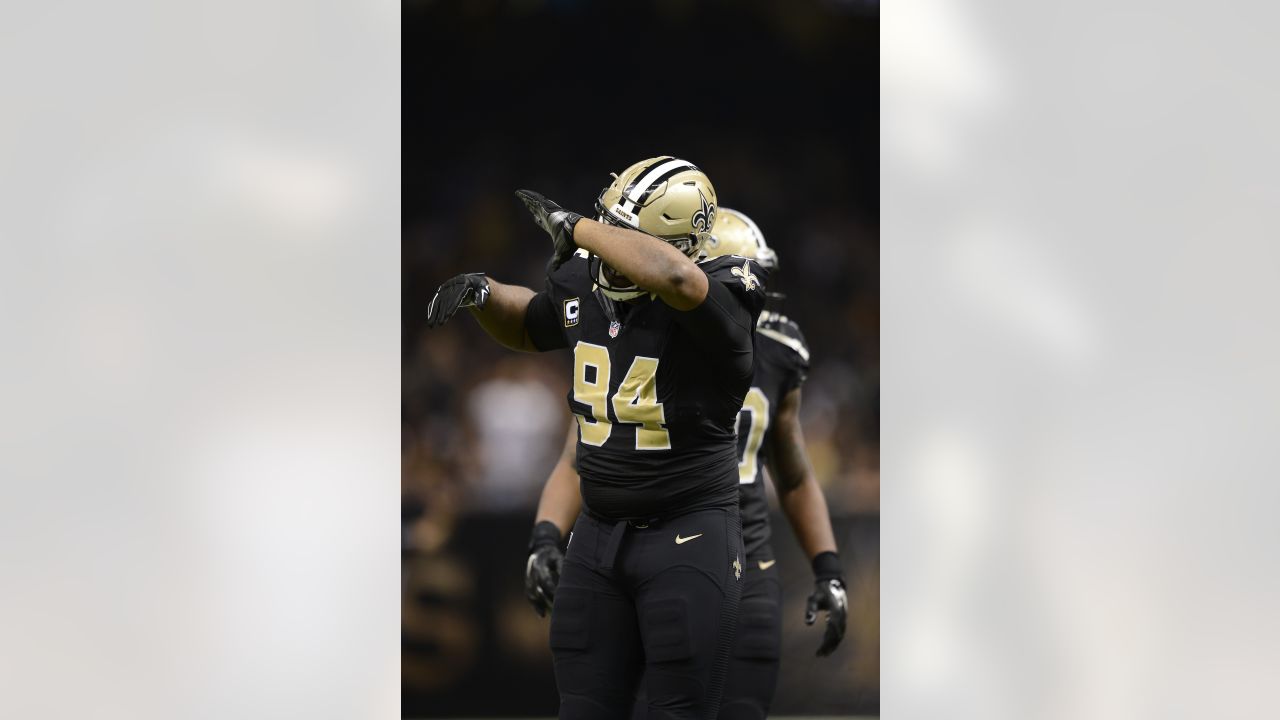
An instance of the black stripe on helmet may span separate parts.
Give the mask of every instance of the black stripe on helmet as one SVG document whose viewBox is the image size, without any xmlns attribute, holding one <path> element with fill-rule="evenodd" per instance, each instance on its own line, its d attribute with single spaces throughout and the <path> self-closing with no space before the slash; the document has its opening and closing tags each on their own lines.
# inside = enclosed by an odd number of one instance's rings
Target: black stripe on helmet
<svg viewBox="0 0 1280 720">
<path fill-rule="evenodd" d="M 624 200 L 631 192 L 639 181 L 654 168 L 664 163 L 674 159 L 674 156 L 662 156 L 643 168 L 640 172 L 635 175 L 631 181 L 622 191 L 622 196 Z"/>
<path fill-rule="evenodd" d="M 667 171 L 658 177 L 654 179 L 636 201 L 636 205 L 643 206 L 646 204 L 653 192 L 666 181 L 676 174 L 690 170 L 698 171 L 698 168 L 690 163 L 683 164 L 685 165 L 675 167 Z"/>
</svg>

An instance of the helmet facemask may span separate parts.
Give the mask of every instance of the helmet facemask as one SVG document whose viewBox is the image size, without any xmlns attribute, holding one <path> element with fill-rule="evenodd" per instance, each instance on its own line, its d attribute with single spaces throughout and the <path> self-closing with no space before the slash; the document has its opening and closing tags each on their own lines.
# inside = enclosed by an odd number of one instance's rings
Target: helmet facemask
<svg viewBox="0 0 1280 720">
<path fill-rule="evenodd" d="M 644 296 L 648 292 L 631 283 L 616 284 L 609 279 L 610 275 L 626 279 L 601 260 L 599 256 L 593 254 L 588 257 L 588 267 L 590 275 L 600 290 L 609 298 L 619 301 L 630 301 Z"/>
<path fill-rule="evenodd" d="M 671 245 L 688 257 L 697 260 L 710 237 L 710 232 L 692 232 L 686 235 L 671 238 L 663 237 L 649 233 L 631 224 L 618 215 L 605 208 L 602 201 L 604 190 L 596 201 L 597 221 L 611 226 L 638 231 Z M 610 298 L 623 301 L 635 299 L 647 295 L 648 291 L 641 289 L 633 283 L 617 284 L 609 279 L 611 275 L 626 280 L 625 276 L 615 270 L 594 253 L 589 256 L 589 263 L 595 263 L 596 267 L 589 266 L 589 272 L 600 289 Z"/>
</svg>

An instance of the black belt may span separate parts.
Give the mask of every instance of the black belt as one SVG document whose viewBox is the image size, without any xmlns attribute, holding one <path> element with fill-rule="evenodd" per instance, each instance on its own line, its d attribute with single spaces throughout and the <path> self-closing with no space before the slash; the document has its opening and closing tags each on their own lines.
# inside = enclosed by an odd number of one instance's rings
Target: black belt
<svg viewBox="0 0 1280 720">
<path fill-rule="evenodd" d="M 628 526 L 635 529 L 646 529 L 661 522 L 659 518 L 640 519 L 608 520 L 588 512 L 588 516 L 600 524 L 612 524 L 613 526 L 600 566 L 603 569 L 612 569 L 624 535 Z"/>
<path fill-rule="evenodd" d="M 655 517 L 633 517 L 627 518 L 607 517 L 599 514 L 593 511 L 584 504 L 581 511 L 588 517 L 598 523 L 604 525 L 613 525 L 619 522 L 627 523 L 636 528 L 643 529 L 651 525 L 659 524 L 663 518 Z"/>
</svg>

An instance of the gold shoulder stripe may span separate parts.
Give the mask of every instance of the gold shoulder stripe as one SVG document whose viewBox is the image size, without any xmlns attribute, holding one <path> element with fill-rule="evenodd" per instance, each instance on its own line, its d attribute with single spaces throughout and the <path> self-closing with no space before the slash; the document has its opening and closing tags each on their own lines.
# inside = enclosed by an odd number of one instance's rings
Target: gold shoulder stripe
<svg viewBox="0 0 1280 720">
<path fill-rule="evenodd" d="M 766 336 L 790 348 L 800 355 L 803 360 L 809 362 L 809 351 L 800 341 L 776 330 L 758 327 L 757 332 Z"/>
</svg>

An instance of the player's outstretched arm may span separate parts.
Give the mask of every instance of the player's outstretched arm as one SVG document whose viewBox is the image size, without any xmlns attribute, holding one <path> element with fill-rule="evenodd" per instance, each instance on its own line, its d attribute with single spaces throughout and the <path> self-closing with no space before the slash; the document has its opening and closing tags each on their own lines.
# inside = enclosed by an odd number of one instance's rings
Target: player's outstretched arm
<svg viewBox="0 0 1280 720">
<path fill-rule="evenodd" d="M 562 455 L 543 488 L 530 541 L 525 580 L 526 596 L 541 617 L 553 606 L 563 560 L 562 537 L 572 526 L 581 506 L 581 500 L 576 467 L 577 424 L 573 423 L 570 427 Z"/>
<path fill-rule="evenodd" d="M 708 283 L 706 276 L 693 261 L 671 245 L 639 231 L 599 223 L 567 210 L 538 193 L 528 190 L 519 190 L 516 194 L 528 208 L 534 220 L 553 240 L 553 255 L 548 268 L 553 270 L 566 260 L 576 248 L 583 248 L 598 256 L 607 264 L 642 289 L 655 293 L 666 303 L 677 310 L 690 310 L 700 305 L 707 295 Z"/>
<path fill-rule="evenodd" d="M 535 297 L 535 292 L 527 287 L 503 284 L 490 280 L 491 291 L 489 301 L 484 308 L 472 307 L 472 314 L 488 334 L 503 345 L 509 348 L 526 352 L 537 352 L 538 348 L 532 343 L 525 325 L 526 316 L 530 301 Z"/>
<path fill-rule="evenodd" d="M 800 544 L 811 561 L 815 577 L 815 590 L 808 600 L 806 611 L 806 624 L 813 624 L 819 610 L 827 610 L 828 616 L 823 640 L 817 654 L 822 656 L 829 655 L 841 641 L 846 630 L 847 604 L 844 580 L 825 498 L 814 474 L 806 452 L 799 417 L 802 390 L 798 387 L 788 392 L 782 399 L 770 436 L 770 469 L 782 508 Z"/>
<path fill-rule="evenodd" d="M 533 290 L 520 286 L 502 284 L 480 273 L 474 273 L 456 276 L 438 287 L 428 306 L 427 326 L 431 328 L 443 325 L 462 307 L 470 308 L 473 315 L 490 336 L 508 348 L 530 352 L 538 350 L 531 341 L 525 327 L 525 320 L 528 307 L 535 294 Z"/>
</svg>

